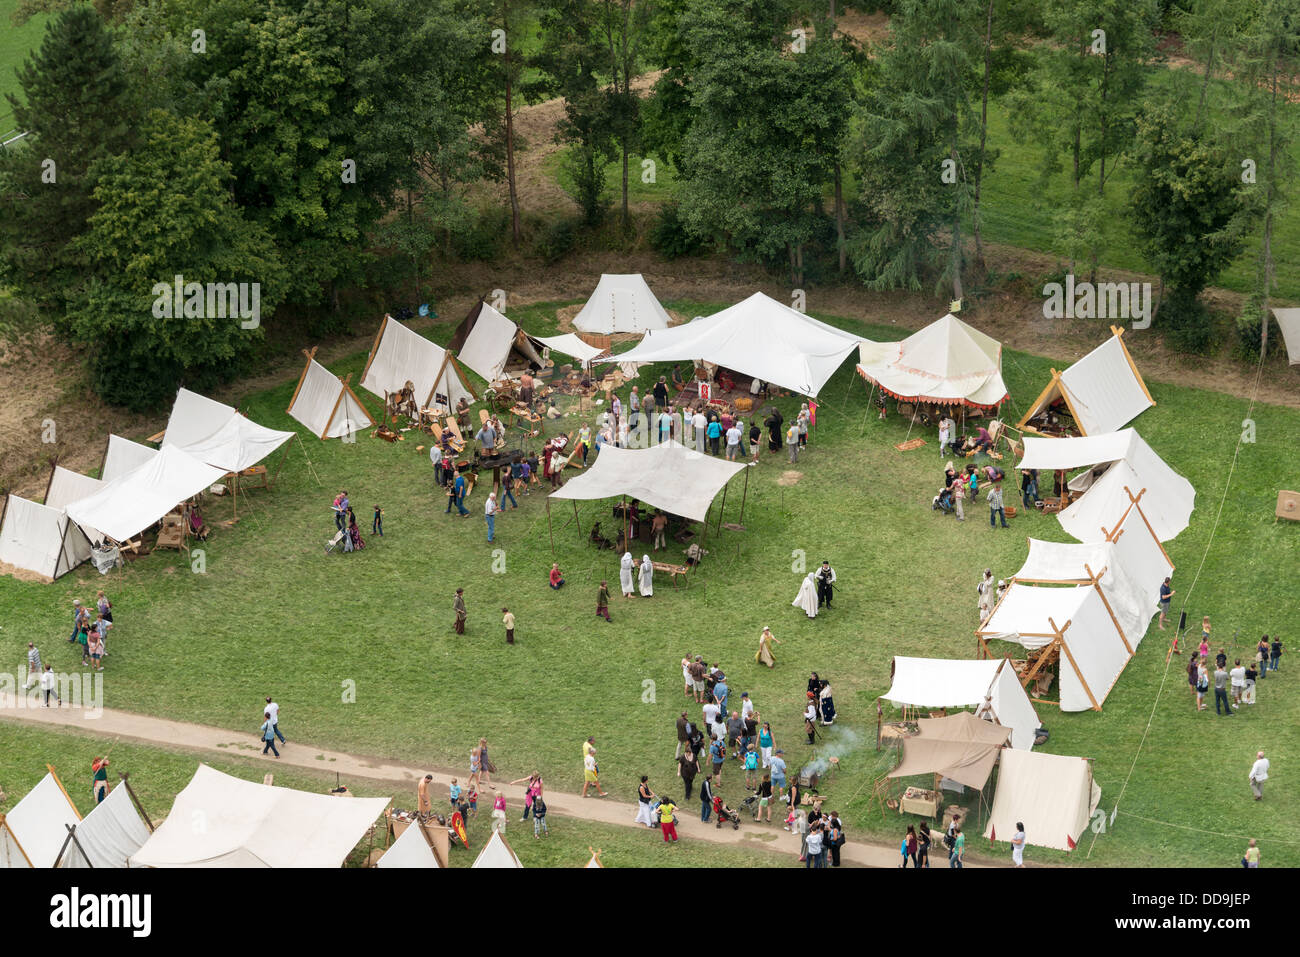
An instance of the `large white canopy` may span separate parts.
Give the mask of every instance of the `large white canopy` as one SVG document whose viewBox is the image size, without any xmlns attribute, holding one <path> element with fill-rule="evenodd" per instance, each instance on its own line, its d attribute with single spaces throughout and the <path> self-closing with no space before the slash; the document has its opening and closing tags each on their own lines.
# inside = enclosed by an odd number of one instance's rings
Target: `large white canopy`
<svg viewBox="0 0 1300 957">
<path fill-rule="evenodd" d="M 640 274 L 602 274 L 595 291 L 573 320 L 574 327 L 580 331 L 594 334 L 637 333 L 665 329 L 670 325 L 670 318 Z"/>
<path fill-rule="evenodd" d="M 553 351 L 559 352 L 577 359 L 585 366 L 598 356 L 604 351 L 588 344 L 574 334 L 569 333 L 550 337 L 537 337 L 537 341 Z"/>
<path fill-rule="evenodd" d="M 1082 435 L 1112 432 L 1122 428 L 1140 413 L 1155 405 L 1124 344 L 1121 333 L 1117 333 L 1054 378 L 1021 420 L 1020 427 L 1025 428 L 1032 418 L 1063 398 Z"/>
<path fill-rule="evenodd" d="M 1189 481 L 1176 472 L 1156 454 L 1133 428 L 1117 432 L 1070 438 L 1044 438 L 1026 437 L 1024 456 L 1019 467 L 1046 470 L 1067 470 L 1113 462 L 1082 496 L 1058 515 L 1063 528 L 1080 541 L 1097 541 L 1106 537 L 1103 530 L 1125 513 L 1131 502 L 1129 491 L 1135 497 L 1140 495 L 1143 512 L 1160 541 L 1169 541 L 1187 527 L 1194 506 L 1195 490 Z"/>
<path fill-rule="evenodd" d="M 405 830 L 392 844 L 375 865 L 380 868 L 437 868 L 441 866 L 423 833 L 419 824 L 411 824 Z"/>
<path fill-rule="evenodd" d="M 1088 760 L 1080 757 L 1006 749 L 1001 753 L 999 774 L 992 808 L 984 837 L 1007 842 L 1015 835 L 1017 822 L 1024 824 L 1026 844 L 1066 851 L 1072 850 L 1085 833 L 1090 816 L 1100 799 L 1100 788 L 1095 785 Z"/>
<path fill-rule="evenodd" d="M 127 473 L 151 460 L 157 453 L 157 449 L 121 437 L 114 434 L 110 434 L 103 464 L 100 471 L 100 481 L 108 482 Z"/>
<path fill-rule="evenodd" d="M 1031 749 L 1040 722 L 1032 703 L 1016 676 L 1014 668 L 1008 659 L 960 660 L 895 656 L 893 683 L 884 697 L 897 706 L 908 705 L 924 708 L 974 707 L 977 716 L 991 715 L 1001 726 L 1012 728 L 1011 747 Z"/>
<path fill-rule="evenodd" d="M 553 499 L 591 500 L 627 496 L 669 513 L 702 522 L 714 498 L 733 476 L 746 468 L 746 464 L 703 455 L 672 440 L 644 449 L 626 449 L 603 445 L 593 465 L 550 494 Z"/>
<path fill-rule="evenodd" d="M 373 347 L 361 381 L 361 387 L 380 397 L 401 391 L 408 381 L 413 382 L 415 398 L 422 408 L 439 405 L 452 410 L 463 396 L 469 402 L 475 397 L 459 376 L 456 362 L 448 352 L 391 317 L 386 316 Z"/>
<path fill-rule="evenodd" d="M 149 828 L 141 817 L 125 786 L 117 786 L 77 825 L 75 833 L 76 841 L 69 841 L 57 866 L 63 868 L 127 868 L 132 856 L 148 841 L 150 834 Z"/>
<path fill-rule="evenodd" d="M 1287 351 L 1289 364 L 1294 365 L 1300 364 L 1300 308 L 1273 308 L 1273 312 L 1282 334 Z"/>
<path fill-rule="evenodd" d="M 4 816 L 6 826 L 21 847 L 21 853 L 13 853 L 12 840 L 6 840 L 5 865 L 12 867 L 29 866 L 39 868 L 52 868 L 67 837 L 67 825 L 77 825 L 82 818 L 53 774 L 48 774 Z"/>
<path fill-rule="evenodd" d="M 232 407 L 182 388 L 178 392 L 162 442 L 162 448 L 178 448 L 200 461 L 233 472 L 245 470 L 260 462 L 281 445 L 293 438 L 295 433 L 269 429 L 252 421 Z"/>
<path fill-rule="evenodd" d="M 300 378 L 299 385 L 287 411 L 290 416 L 308 428 L 313 434 L 324 440 L 355 434 L 374 425 L 373 419 L 358 398 L 343 381 L 314 359 L 310 358 Z"/>
<path fill-rule="evenodd" d="M 489 840 L 472 865 L 471 868 L 523 868 L 522 864 L 513 850 L 506 841 L 500 832 L 494 830 Z"/>
<path fill-rule="evenodd" d="M 7 498 L 0 526 L 0 561 L 55 580 L 91 557 L 90 544 L 82 530 L 70 520 L 63 509 L 50 507 L 10 494 Z"/>
<path fill-rule="evenodd" d="M 648 332 L 637 346 L 613 357 L 616 361 L 642 363 L 693 360 L 719 365 L 814 398 L 862 338 L 812 318 L 759 292 L 736 304 L 710 316 L 668 329 Z"/>
<path fill-rule="evenodd" d="M 152 525 L 174 508 L 222 479 L 227 469 L 206 464 L 174 446 L 164 446 L 155 456 L 144 464 L 104 485 L 97 493 L 70 505 L 67 510 L 69 517 L 79 525 L 96 528 L 117 541 L 125 541 Z"/>
<path fill-rule="evenodd" d="M 873 382 L 886 394 L 905 401 L 993 408 L 1009 397 L 1001 375 L 1001 343 L 949 314 L 897 343 L 863 342 L 859 349 L 858 374 Z"/>
<path fill-rule="evenodd" d="M 245 781 L 200 764 L 191 782 L 176 797 L 169 815 L 131 860 L 132 866 L 165 867 L 302 867 L 339 868 L 388 804 L 389 798 L 354 798 L 317 794 Z"/>
</svg>

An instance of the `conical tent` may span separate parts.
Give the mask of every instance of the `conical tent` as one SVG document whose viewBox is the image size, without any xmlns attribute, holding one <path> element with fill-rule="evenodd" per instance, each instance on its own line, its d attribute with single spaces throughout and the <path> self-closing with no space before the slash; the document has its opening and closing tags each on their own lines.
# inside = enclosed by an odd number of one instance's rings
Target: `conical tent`
<svg viewBox="0 0 1300 957">
<path fill-rule="evenodd" d="M 949 314 L 897 343 L 864 342 L 859 348 L 859 374 L 876 385 L 886 394 L 903 401 L 994 409 L 1009 397 L 1001 375 L 1001 343 Z"/>
<path fill-rule="evenodd" d="M 441 866 L 423 833 L 422 828 L 417 822 L 408 826 L 404 832 L 397 838 L 376 864 L 380 868 L 437 868 Z"/>
<path fill-rule="evenodd" d="M 90 543 L 82 529 L 60 508 L 53 508 L 10 494 L 6 500 L 0 520 L 0 562 L 56 580 L 91 557 Z"/>
<path fill-rule="evenodd" d="M 540 341 L 528 335 L 515 323 L 506 317 L 485 301 L 480 300 L 470 311 L 455 332 L 449 346 L 461 363 L 490 383 L 502 378 L 512 357 L 516 355 L 518 364 L 536 370 L 542 368 L 544 361 L 540 353 L 544 346 Z"/>
<path fill-rule="evenodd" d="M 372 348 L 361 382 L 361 387 L 386 400 L 388 395 L 400 392 L 409 381 L 414 386 L 414 398 L 421 408 L 439 407 L 449 410 L 454 408 L 461 398 L 471 401 L 476 397 L 460 373 L 459 364 L 451 353 L 415 332 L 390 316 L 385 316 Z"/>
<path fill-rule="evenodd" d="M 335 376 L 326 368 L 309 355 L 298 385 L 287 411 L 290 416 L 308 428 L 314 435 L 323 440 L 348 436 L 374 426 L 374 420 L 359 399 L 344 380 Z"/>
<path fill-rule="evenodd" d="M 640 274 L 602 274 L 594 293 L 573 320 L 574 327 L 582 332 L 601 335 L 620 333 L 642 333 L 652 330 L 669 328 L 670 318 Z"/>
<path fill-rule="evenodd" d="M 1052 380 L 1021 419 L 1016 428 L 1037 434 L 1045 434 L 1046 424 L 1045 418 L 1054 407 L 1067 413 L 1079 434 L 1088 435 L 1115 431 L 1122 428 L 1138 415 L 1155 404 L 1122 338 L 1123 328 L 1112 327 L 1112 337 L 1062 372 L 1052 371 Z"/>
</svg>

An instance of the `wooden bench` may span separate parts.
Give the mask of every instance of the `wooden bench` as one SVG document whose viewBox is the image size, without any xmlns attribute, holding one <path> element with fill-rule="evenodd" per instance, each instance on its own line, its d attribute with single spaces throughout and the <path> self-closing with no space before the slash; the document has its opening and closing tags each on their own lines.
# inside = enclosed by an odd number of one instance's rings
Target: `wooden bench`
<svg viewBox="0 0 1300 957">
<path fill-rule="evenodd" d="M 657 561 L 652 561 L 652 568 L 657 573 L 664 573 L 669 575 L 675 588 L 678 584 L 677 580 L 680 575 L 684 577 L 689 575 L 690 567 L 686 565 L 678 565 Z"/>
</svg>

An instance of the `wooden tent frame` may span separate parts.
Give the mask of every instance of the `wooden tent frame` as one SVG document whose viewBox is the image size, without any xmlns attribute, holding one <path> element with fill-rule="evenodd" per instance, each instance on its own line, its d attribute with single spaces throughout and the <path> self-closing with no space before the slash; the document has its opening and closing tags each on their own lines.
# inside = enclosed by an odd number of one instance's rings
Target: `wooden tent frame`
<svg viewBox="0 0 1300 957">
<path fill-rule="evenodd" d="M 375 427 L 375 421 L 362 401 L 350 387 L 351 373 L 346 376 L 336 376 L 341 386 L 338 397 L 321 433 L 317 437 L 324 441 L 327 435 L 345 395 L 351 395 L 368 419 L 370 423 L 365 428 Z M 306 376 L 315 358 L 318 347 L 314 346 L 309 350 L 303 348 L 302 353 L 307 358 L 292 397 L 286 409 L 286 414 L 290 413 L 298 397 Z"/>
<path fill-rule="evenodd" d="M 428 407 L 436 392 L 449 361 L 457 372 L 462 385 L 475 402 L 481 398 L 468 378 L 468 373 L 455 358 L 449 348 L 444 348 L 444 358 L 436 376 L 430 392 L 424 402 L 420 403 L 420 408 Z M 361 376 L 363 382 L 374 360 L 391 315 L 385 314 L 384 319 L 373 341 L 369 355 Z M 450 393 L 448 389 L 448 413 L 455 414 L 450 404 Z M 385 403 L 387 407 L 388 394 L 384 393 Z"/>
<path fill-rule="evenodd" d="M 51 582 L 57 580 L 85 562 L 73 563 L 67 546 L 69 530 L 75 528 L 77 533 L 81 535 L 88 545 L 93 549 L 93 544 L 78 525 L 67 515 L 66 510 L 58 510 L 63 512 L 64 526 L 62 530 L 59 554 L 53 574 L 49 576 Z M 4 523 L 7 513 L 9 498 L 13 493 L 5 493 L 0 501 L 0 529 L 3 529 Z M 46 485 L 46 497 L 52 480 L 54 464 L 52 464 L 50 481 Z"/>
<path fill-rule="evenodd" d="M 1027 410 L 1015 427 L 1017 430 L 1039 436 L 1047 435 L 1027 424 L 1032 417 L 1050 406 L 1054 391 L 1063 398 L 1080 436 L 1086 436 L 1086 432 L 1083 428 L 1069 392 L 1062 381 L 1062 373 L 1053 367 L 1051 371 L 1051 380 Z M 1154 405 L 1156 404 L 1123 339 L 1124 327 L 1110 326 L 1111 334 L 1118 340 L 1125 358 L 1134 376 L 1147 399 Z"/>
<path fill-rule="evenodd" d="M 35 867 L 18 837 L 8 823 L 6 814 L 0 811 L 0 830 L 8 832 L 9 837 L 27 862 L 28 867 L 35 869 Z"/>
</svg>

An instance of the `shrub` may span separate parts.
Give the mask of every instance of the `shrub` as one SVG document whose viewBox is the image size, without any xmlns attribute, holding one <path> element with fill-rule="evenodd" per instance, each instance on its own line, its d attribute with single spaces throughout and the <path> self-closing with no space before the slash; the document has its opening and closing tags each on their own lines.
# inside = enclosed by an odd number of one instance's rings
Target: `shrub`
<svg viewBox="0 0 1300 957">
<path fill-rule="evenodd" d="M 673 259 L 696 254 L 703 245 L 697 236 L 688 231 L 681 217 L 678 203 L 667 203 L 661 209 L 651 230 L 650 242 L 653 249 L 667 258 Z"/>
<path fill-rule="evenodd" d="M 543 228 L 535 244 L 537 254 L 549 265 L 559 261 L 573 249 L 577 242 L 577 232 L 573 219 L 563 218 L 551 222 Z"/>
</svg>

